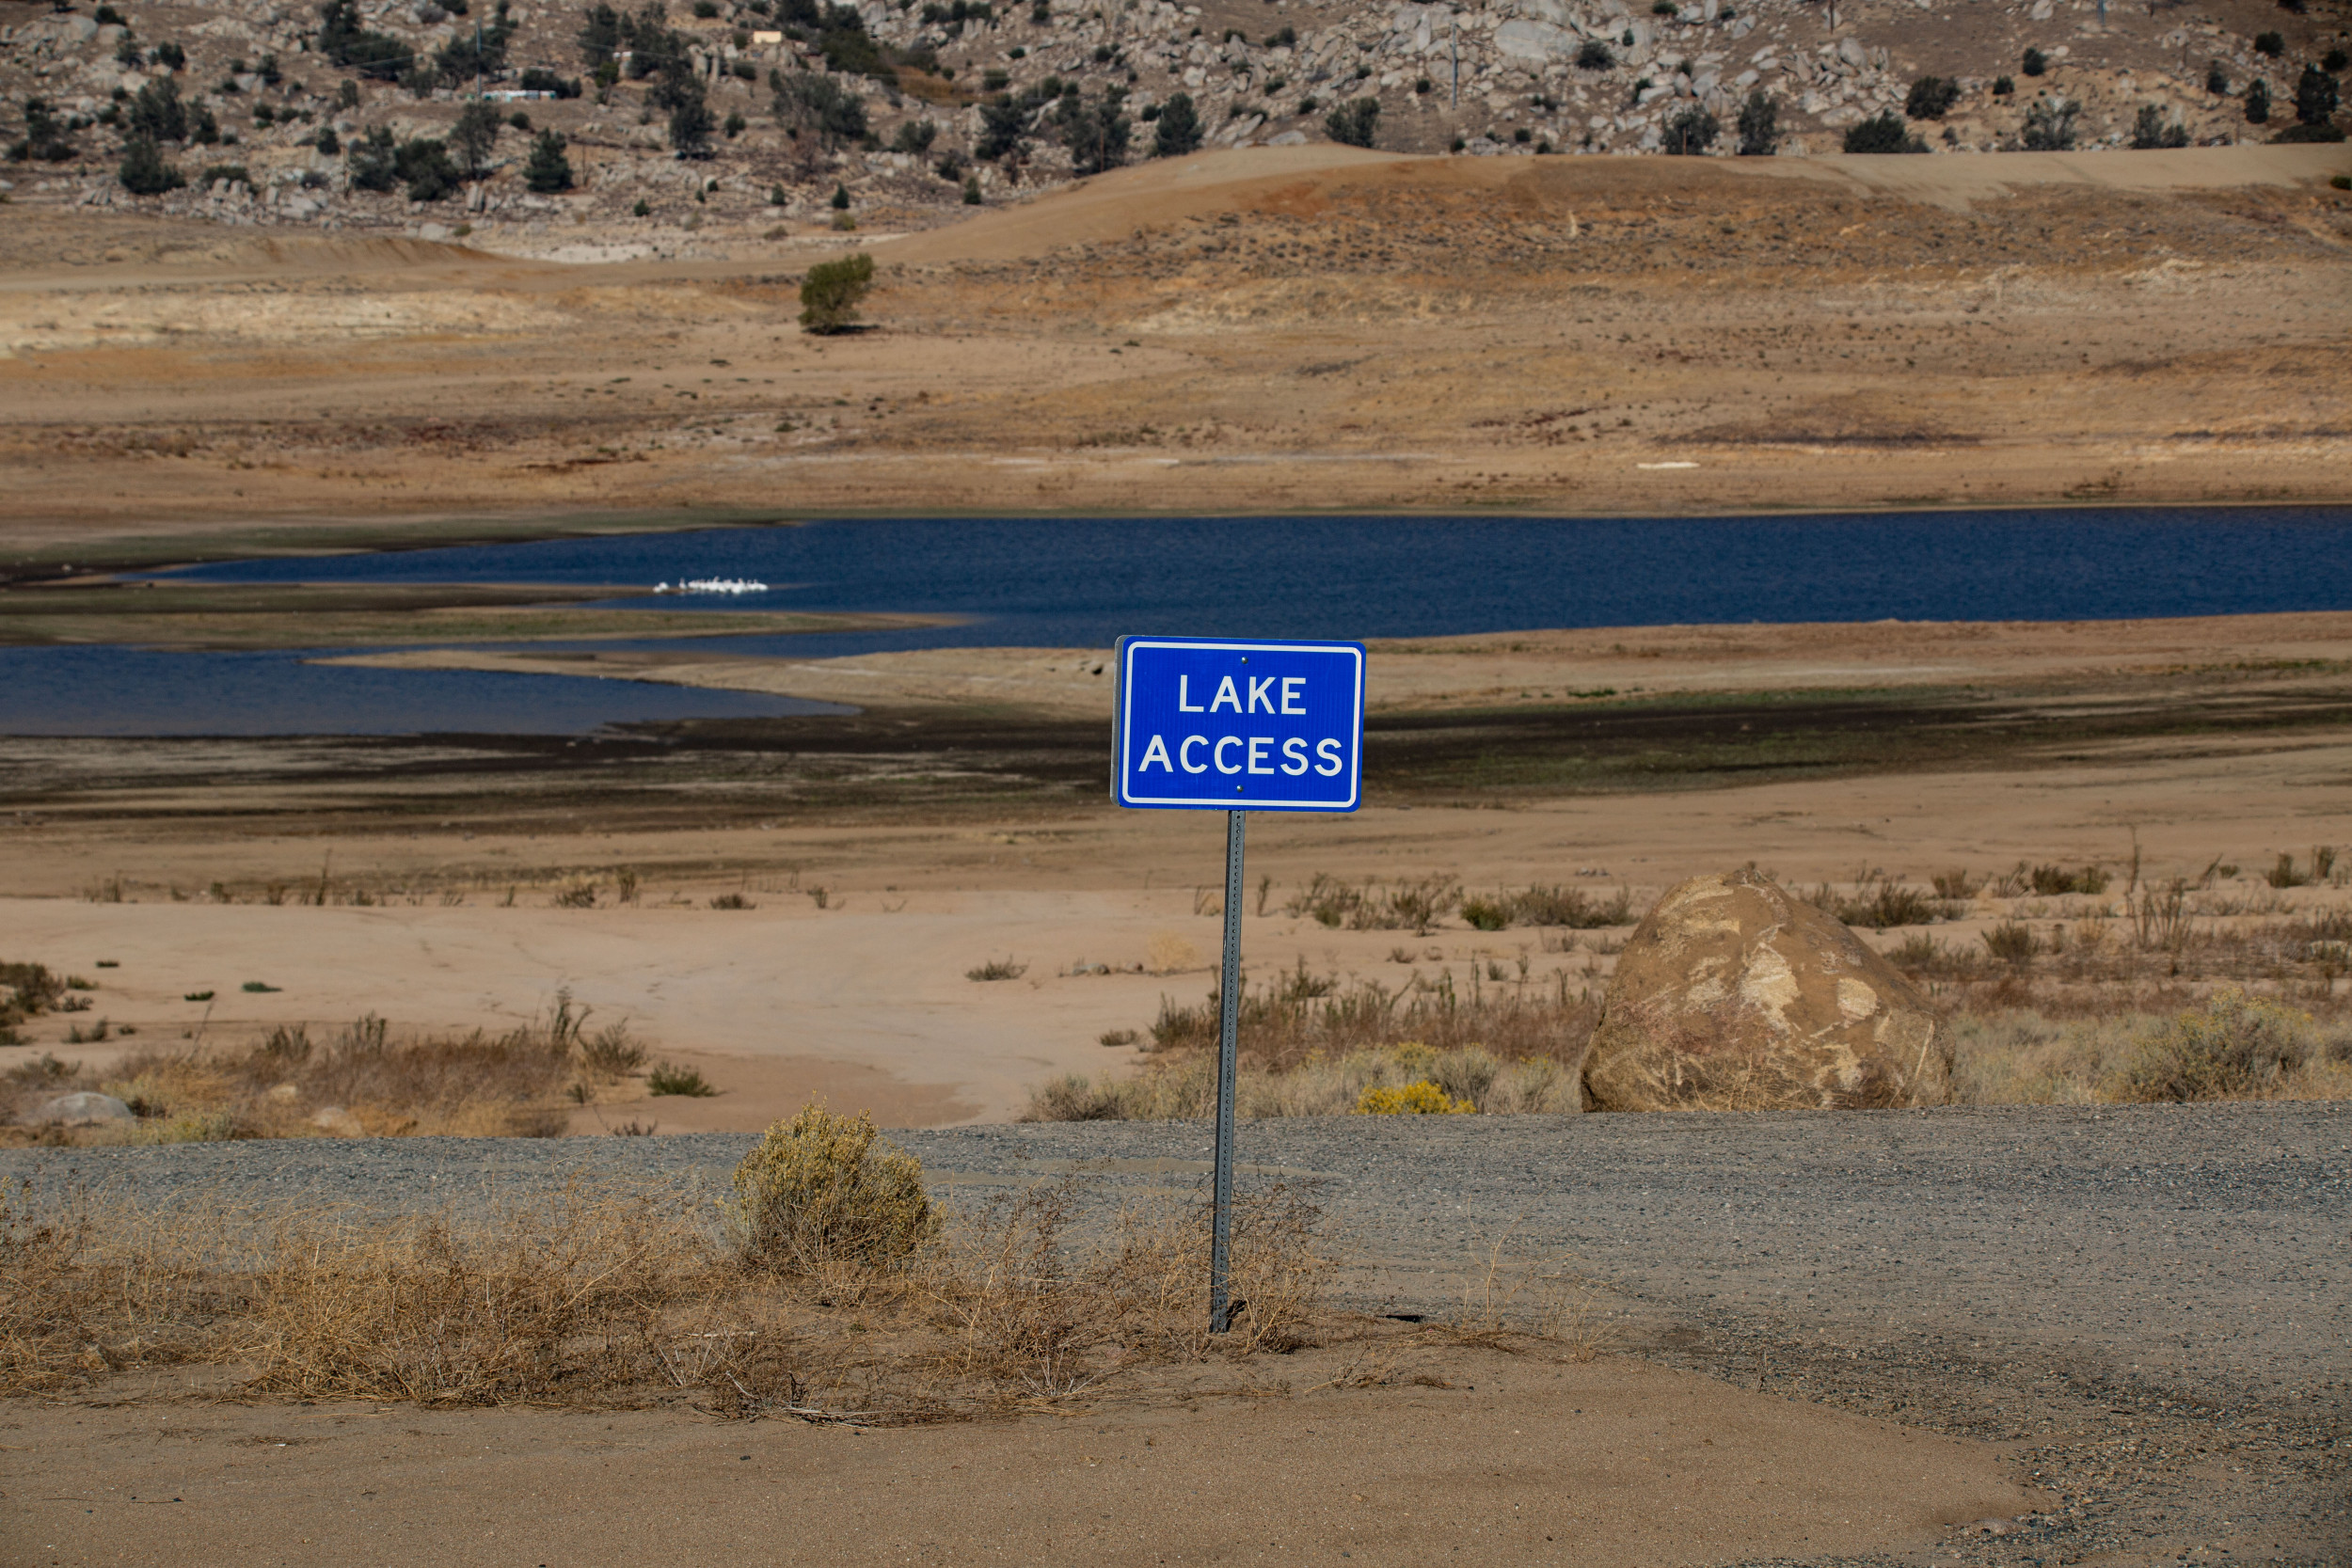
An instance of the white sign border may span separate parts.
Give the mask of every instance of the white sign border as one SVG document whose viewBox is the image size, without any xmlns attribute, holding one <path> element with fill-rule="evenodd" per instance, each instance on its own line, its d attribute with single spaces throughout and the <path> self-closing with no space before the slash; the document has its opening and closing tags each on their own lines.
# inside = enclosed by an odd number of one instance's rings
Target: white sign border
<svg viewBox="0 0 2352 1568">
<path fill-rule="evenodd" d="M 1364 709 L 1365 650 L 1356 642 L 1304 640 L 1257 641 L 1162 637 L 1129 636 L 1120 638 L 1116 651 L 1120 688 L 1115 717 L 1114 799 L 1118 806 L 1134 808 L 1237 810 L 1339 813 L 1360 809 Z M 1126 791 L 1128 755 L 1134 732 L 1131 709 L 1134 692 L 1129 652 L 1137 648 L 1280 653 L 1312 650 L 1352 657 L 1355 674 L 1348 789 L 1344 800 L 1303 802 L 1295 800 L 1263 803 L 1230 798 L 1160 797 L 1131 796 Z"/>
</svg>

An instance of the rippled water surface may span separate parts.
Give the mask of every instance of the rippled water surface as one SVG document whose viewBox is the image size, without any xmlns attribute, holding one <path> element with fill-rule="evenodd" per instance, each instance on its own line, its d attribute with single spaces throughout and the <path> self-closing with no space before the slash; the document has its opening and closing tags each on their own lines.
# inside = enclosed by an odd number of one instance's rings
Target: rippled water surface
<svg viewBox="0 0 2352 1568">
<path fill-rule="evenodd" d="M 2352 508 L 2193 508 L 1653 519 L 1393 517 L 862 520 L 229 563 L 184 570 L 184 579 L 246 582 L 612 584 L 616 604 L 666 608 L 907 611 L 958 616 L 955 626 L 843 636 L 725 638 L 701 646 L 817 657 L 895 648 L 983 644 L 1107 646 L 1123 632 L 1338 638 L 1419 636 L 1561 626 L 1791 621 L 2094 619 L 2352 608 Z M 21 734 L 573 732 L 628 720 L 815 711 L 789 700 L 587 679 L 329 668 L 280 654 L 197 655 L 78 648 L 0 650 L 0 731 Z M 749 578 L 770 585 L 761 594 L 655 597 L 653 585 L 690 578 Z"/>
</svg>

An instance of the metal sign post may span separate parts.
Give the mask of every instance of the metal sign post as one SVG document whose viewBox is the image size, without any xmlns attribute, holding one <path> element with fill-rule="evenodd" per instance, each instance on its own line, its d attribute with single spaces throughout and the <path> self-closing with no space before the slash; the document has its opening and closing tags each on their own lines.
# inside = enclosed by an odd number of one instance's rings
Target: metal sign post
<svg viewBox="0 0 2352 1568">
<path fill-rule="evenodd" d="M 1120 641 L 1112 795 L 1120 805 L 1142 809 L 1222 810 L 1228 815 L 1210 1291 L 1211 1330 L 1222 1334 L 1230 1328 L 1231 1231 L 1241 976 L 1240 954 L 1247 811 L 1352 813 L 1360 801 L 1365 652 L 1359 643 L 1129 637 Z"/>
</svg>

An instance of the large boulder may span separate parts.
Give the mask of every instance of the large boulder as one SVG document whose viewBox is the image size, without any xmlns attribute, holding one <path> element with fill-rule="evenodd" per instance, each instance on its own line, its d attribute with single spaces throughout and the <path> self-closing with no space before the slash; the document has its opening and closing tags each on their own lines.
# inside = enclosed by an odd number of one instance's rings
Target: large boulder
<svg viewBox="0 0 2352 1568">
<path fill-rule="evenodd" d="M 1836 919 L 1750 870 L 1692 879 L 1669 889 L 1643 920 L 1620 957 L 1583 1069 L 1586 1107 L 1598 1110 L 1888 1108 L 1940 1103 L 1947 1096 L 1949 1069 L 1933 1013 L 1917 989 Z"/>
</svg>

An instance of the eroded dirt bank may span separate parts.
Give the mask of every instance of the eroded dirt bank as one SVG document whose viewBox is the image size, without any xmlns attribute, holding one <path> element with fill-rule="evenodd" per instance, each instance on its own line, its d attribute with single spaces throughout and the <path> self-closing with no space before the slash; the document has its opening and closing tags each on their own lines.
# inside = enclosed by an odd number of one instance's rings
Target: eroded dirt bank
<svg viewBox="0 0 2352 1568">
<path fill-rule="evenodd" d="M 1122 170 L 970 223 L 870 244 L 882 269 L 866 334 L 814 340 L 793 325 L 804 251 L 769 256 L 747 235 L 739 260 L 566 266 L 411 241 L 252 240 L 151 219 L 30 211 L 14 228 L 0 294 L 1 548 L 23 563 L 247 535 L 258 519 L 305 520 L 310 538 L 367 538 L 389 514 L 727 508 L 800 512 L 1406 508 L 1623 512 L 2095 500 L 2337 499 L 2345 493 L 2349 196 L 2327 186 L 2345 154 L 2328 147 L 1916 159 L 1417 160 L 1324 148 L 1255 149 Z"/>
</svg>

